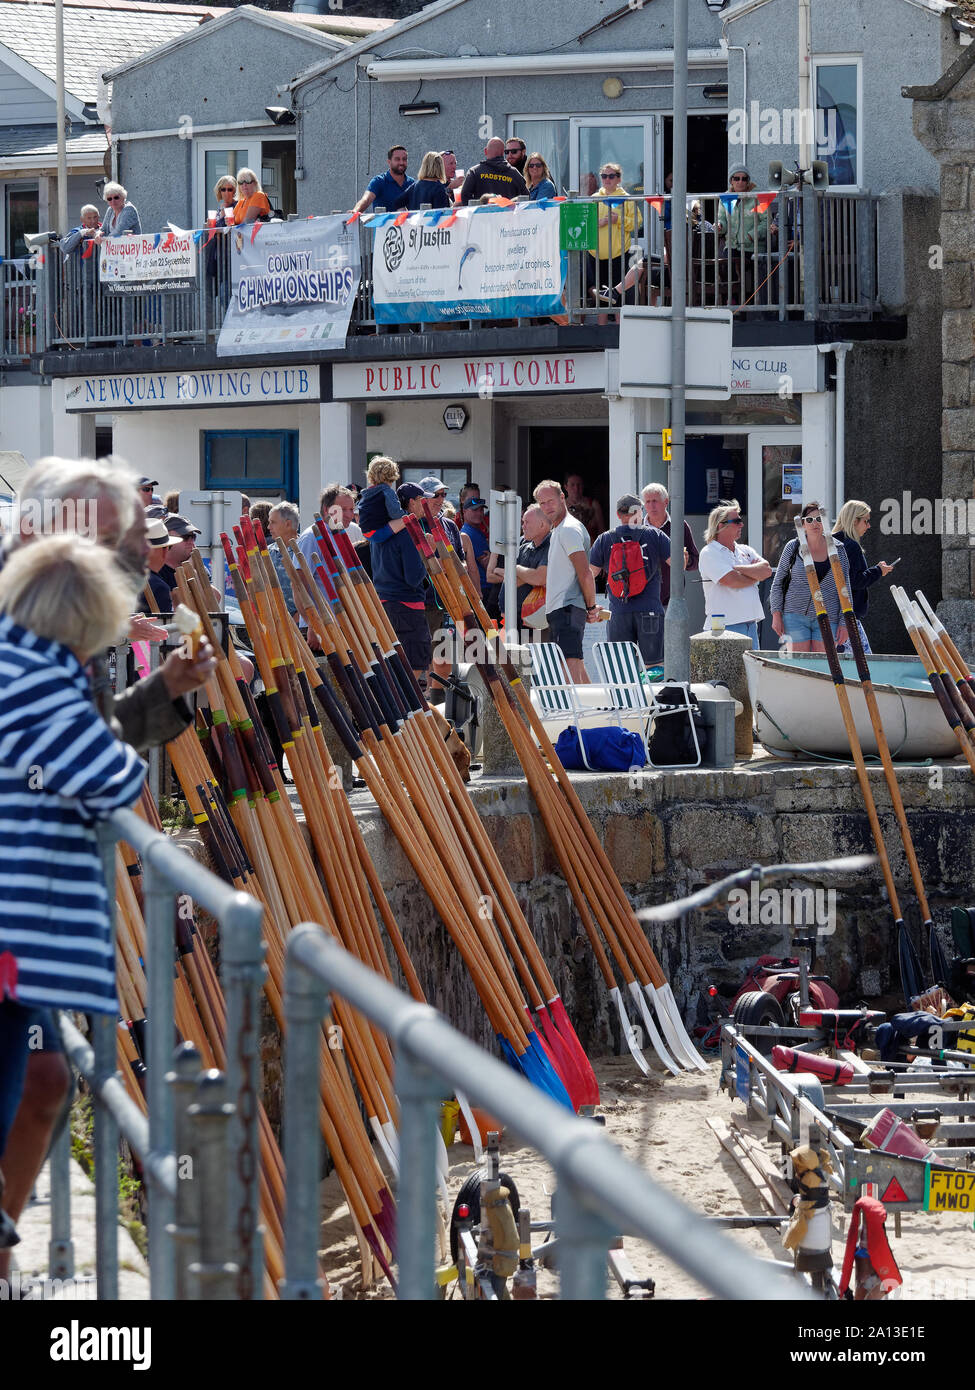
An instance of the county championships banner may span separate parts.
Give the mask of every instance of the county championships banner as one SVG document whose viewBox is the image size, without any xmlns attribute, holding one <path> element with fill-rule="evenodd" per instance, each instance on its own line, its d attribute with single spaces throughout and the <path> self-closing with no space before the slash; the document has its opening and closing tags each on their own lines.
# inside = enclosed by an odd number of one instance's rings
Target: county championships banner
<svg viewBox="0 0 975 1390">
<path fill-rule="evenodd" d="M 106 239 L 99 248 L 99 278 L 103 287 L 110 293 L 137 293 L 147 291 L 185 290 L 193 285 L 197 271 L 197 249 L 192 232 L 178 233 L 171 231 L 147 235 L 127 235 Z"/>
<path fill-rule="evenodd" d="M 359 229 L 341 216 L 327 216 L 286 223 L 249 223 L 229 231 L 233 294 L 218 337 L 217 355 L 237 355 L 344 347 L 350 315 L 360 280 Z"/>
<path fill-rule="evenodd" d="M 431 210 L 412 214 L 379 213 L 367 220 L 375 235 L 373 259 L 373 292 L 375 319 L 381 323 L 437 322 L 445 320 L 551 316 L 563 313 L 562 295 L 566 273 L 566 256 L 560 252 L 560 206 L 541 202 Z"/>
</svg>

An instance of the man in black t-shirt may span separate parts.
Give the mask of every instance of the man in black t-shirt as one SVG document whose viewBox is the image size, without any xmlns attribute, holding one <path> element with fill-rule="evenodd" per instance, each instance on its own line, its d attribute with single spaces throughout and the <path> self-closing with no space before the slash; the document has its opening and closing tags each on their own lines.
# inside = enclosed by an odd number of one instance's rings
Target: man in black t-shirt
<svg viewBox="0 0 975 1390">
<path fill-rule="evenodd" d="M 486 195 L 496 195 L 506 198 L 526 197 L 528 190 L 522 175 L 506 161 L 504 141 L 493 137 L 484 148 L 485 159 L 469 171 L 462 186 L 460 200 L 462 204 L 466 205 Z"/>
</svg>

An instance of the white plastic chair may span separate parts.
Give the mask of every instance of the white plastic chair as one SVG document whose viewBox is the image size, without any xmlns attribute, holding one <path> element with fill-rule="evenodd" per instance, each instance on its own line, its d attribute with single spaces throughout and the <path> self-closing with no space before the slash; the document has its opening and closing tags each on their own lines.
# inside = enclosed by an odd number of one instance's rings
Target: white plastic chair
<svg viewBox="0 0 975 1390">
<path fill-rule="evenodd" d="M 606 685 L 614 708 L 623 713 L 636 713 L 645 718 L 644 739 L 646 747 L 648 764 L 654 768 L 669 769 L 701 766 L 701 750 L 694 718 L 690 712 L 693 701 L 689 685 L 684 682 L 666 681 L 668 689 L 681 689 L 684 702 L 675 705 L 661 704 L 646 677 L 646 668 L 637 643 L 621 641 L 605 641 L 594 644 L 593 656 L 599 681 Z M 650 751 L 650 727 L 655 720 L 685 714 L 690 727 L 695 756 L 693 762 L 670 764 L 653 763 Z"/>
<path fill-rule="evenodd" d="M 531 663 L 532 693 L 536 696 L 542 720 L 568 717 L 575 728 L 584 766 L 591 771 L 582 734 L 582 725 L 587 719 L 605 725 L 608 715 L 622 729 L 619 704 L 593 706 L 582 702 L 579 697 L 579 689 L 572 680 L 562 649 L 555 643 L 530 643 L 528 647 Z"/>
</svg>

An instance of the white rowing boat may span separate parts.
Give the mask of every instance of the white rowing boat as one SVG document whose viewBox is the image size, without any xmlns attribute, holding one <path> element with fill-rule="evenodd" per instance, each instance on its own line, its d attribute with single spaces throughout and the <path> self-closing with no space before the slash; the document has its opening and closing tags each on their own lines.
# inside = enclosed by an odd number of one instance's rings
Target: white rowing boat
<svg viewBox="0 0 975 1390">
<path fill-rule="evenodd" d="M 745 651 L 744 659 L 756 729 L 763 746 L 774 755 L 801 757 L 805 752 L 844 759 L 851 755 L 826 656 L 804 653 L 787 657 L 768 651 Z M 893 758 L 908 760 L 951 758 L 958 754 L 958 743 L 937 702 L 919 659 L 896 655 L 870 655 L 868 663 L 883 726 Z M 877 755 L 878 748 L 852 656 L 840 660 L 863 753 Z"/>
</svg>

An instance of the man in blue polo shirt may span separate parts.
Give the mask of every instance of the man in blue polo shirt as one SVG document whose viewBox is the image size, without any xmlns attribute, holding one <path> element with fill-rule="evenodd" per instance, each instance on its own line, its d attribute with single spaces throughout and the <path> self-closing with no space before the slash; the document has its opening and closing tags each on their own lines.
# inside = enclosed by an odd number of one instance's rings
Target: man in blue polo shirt
<svg viewBox="0 0 975 1390">
<path fill-rule="evenodd" d="M 403 207 L 415 181 L 406 174 L 408 155 L 403 145 L 393 145 L 387 152 L 388 171 L 371 179 L 365 191 L 352 210 L 355 214 L 365 211 L 375 202 L 378 207 L 393 210 Z"/>
</svg>

